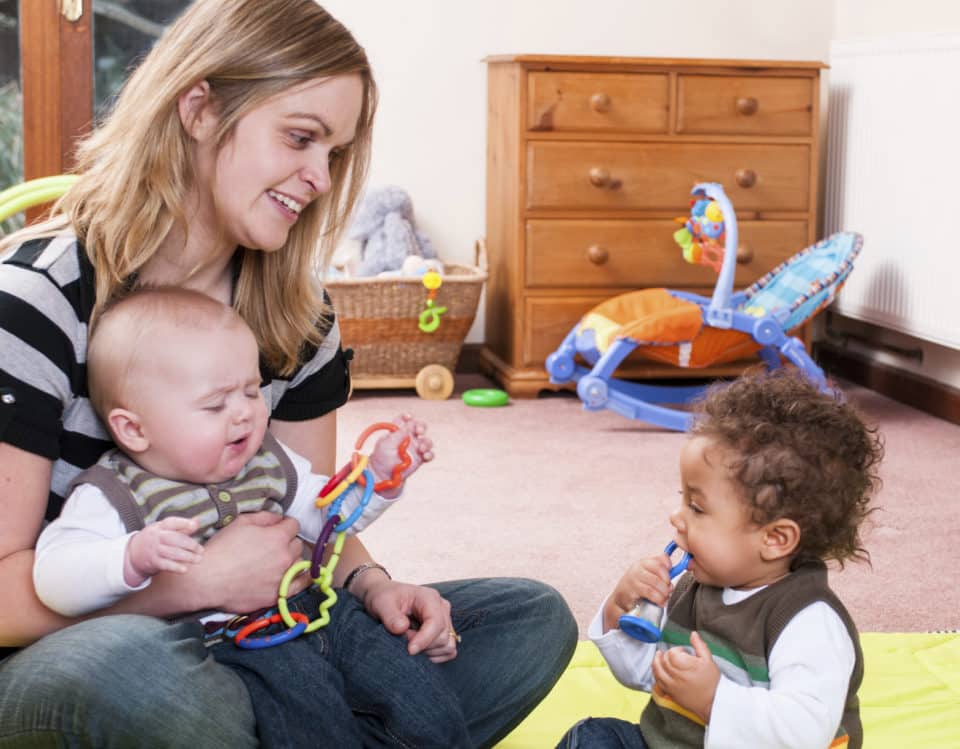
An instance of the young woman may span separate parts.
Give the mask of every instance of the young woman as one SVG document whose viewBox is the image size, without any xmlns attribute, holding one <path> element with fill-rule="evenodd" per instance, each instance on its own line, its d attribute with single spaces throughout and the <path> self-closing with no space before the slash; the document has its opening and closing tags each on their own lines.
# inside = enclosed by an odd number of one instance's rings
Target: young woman
<svg viewBox="0 0 960 749">
<path fill-rule="evenodd" d="M 202 561 L 184 575 L 159 574 L 148 588 L 83 622 L 62 618 L 42 606 L 32 588 L 33 546 L 45 520 L 57 515 L 70 480 L 112 444 L 86 398 L 85 365 L 86 332 L 105 303 L 139 284 L 174 284 L 196 289 L 235 307 L 257 335 L 274 435 L 310 460 L 315 471 L 330 474 L 335 468 L 336 409 L 349 397 L 349 374 L 333 311 L 315 286 L 315 267 L 326 260 L 357 197 L 367 166 L 376 93 L 366 56 L 349 32 L 311 0 L 198 0 L 168 30 L 128 81 L 109 119 L 80 147 L 77 181 L 57 206 L 53 218 L 0 242 L 0 514 L 0 590 L 0 646 L 13 648 L 0 663 L 0 746 L 64 742 L 79 746 L 254 746 L 258 740 L 250 696 L 238 675 L 209 656 L 190 613 L 210 609 L 249 611 L 273 604 L 281 575 L 302 553 L 294 524 L 263 513 L 239 518 L 207 544 Z M 382 622 L 381 636 L 406 638 L 408 657 L 429 658 L 445 676 L 475 746 L 491 745 L 508 733 L 549 690 L 572 655 L 577 629 L 563 600 L 548 586 L 522 579 L 475 580 L 419 586 L 392 580 L 357 539 L 345 546 L 333 583 L 349 586 L 368 616 Z M 381 736 L 376 716 L 353 704 L 365 735 Z M 358 651 L 354 668 L 376 679 L 386 664 L 370 663 Z M 416 685 L 410 685 L 410 707 L 431 714 L 438 706 L 418 703 Z M 281 646 L 265 656 L 283 658 Z"/>
</svg>

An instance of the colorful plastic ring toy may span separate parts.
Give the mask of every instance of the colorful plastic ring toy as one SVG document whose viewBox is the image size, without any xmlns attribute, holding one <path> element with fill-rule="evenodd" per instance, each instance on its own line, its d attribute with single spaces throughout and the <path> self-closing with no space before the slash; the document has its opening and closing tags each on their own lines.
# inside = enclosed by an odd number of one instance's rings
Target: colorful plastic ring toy
<svg viewBox="0 0 960 749">
<path fill-rule="evenodd" d="M 401 484 L 403 480 L 401 473 L 411 465 L 412 460 L 407 452 L 411 439 L 408 435 L 398 444 L 397 454 L 402 461 L 393 467 L 391 478 L 378 482 L 374 487 L 375 492 L 395 488 Z M 359 451 L 368 437 L 374 432 L 380 430 L 395 432 L 400 428 L 391 422 L 379 422 L 370 426 L 360 435 L 355 444 L 354 463 L 358 460 Z M 359 482 L 361 486 L 365 484 L 361 479 Z"/>
<path fill-rule="evenodd" d="M 324 498 L 336 487 L 343 481 L 344 481 L 354 468 L 353 461 L 348 461 L 337 473 L 332 476 L 324 487 L 320 491 L 318 497 Z"/>
<path fill-rule="evenodd" d="M 492 388 L 480 388 L 465 391 L 462 396 L 463 401 L 467 406 L 482 407 L 498 407 L 506 405 L 509 401 L 509 395 L 503 390 Z"/>
<path fill-rule="evenodd" d="M 235 640 L 236 645 L 245 649 L 261 649 L 281 644 L 295 638 L 304 632 L 308 626 L 309 620 L 306 615 L 298 612 L 291 612 L 290 616 L 297 622 L 296 626 L 272 635 L 254 638 L 249 636 L 254 632 L 274 624 L 283 622 L 281 615 L 277 614 L 259 619 L 248 624 L 237 633 Z"/>
<path fill-rule="evenodd" d="M 353 511 L 347 519 L 340 522 L 334 527 L 334 531 L 341 533 L 350 528 L 360 517 L 365 510 L 370 501 L 374 490 L 373 483 L 374 478 L 372 473 L 369 469 L 365 469 L 363 475 L 366 481 L 362 497 L 360 503 Z M 333 516 L 340 520 L 340 514 Z"/>
<path fill-rule="evenodd" d="M 314 546 L 311 561 L 310 571 L 311 579 L 315 580 L 319 577 L 322 564 L 322 555 L 329 539 L 336 527 L 341 521 L 341 517 L 336 511 L 332 511 L 322 529 Z"/>
<path fill-rule="evenodd" d="M 333 502 L 356 481 L 366 467 L 369 456 L 354 453 L 354 458 L 351 464 L 352 468 L 347 477 L 325 496 L 319 496 L 315 502 L 316 508 L 321 508 Z"/>
</svg>

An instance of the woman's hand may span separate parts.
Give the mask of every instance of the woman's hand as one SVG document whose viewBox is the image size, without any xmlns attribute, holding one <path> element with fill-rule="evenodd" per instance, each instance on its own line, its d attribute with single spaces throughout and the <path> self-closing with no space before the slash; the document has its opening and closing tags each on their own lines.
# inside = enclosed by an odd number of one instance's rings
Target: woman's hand
<svg viewBox="0 0 960 749">
<path fill-rule="evenodd" d="M 411 461 L 410 465 L 400 474 L 403 482 L 423 464 L 434 459 L 433 441 L 426 435 L 427 427 L 424 421 L 413 418 L 410 414 L 403 414 L 392 421 L 398 426 L 397 431 L 388 433 L 377 441 L 371 454 L 368 464 L 378 482 L 392 477 L 394 469 L 401 461 L 397 451 L 399 444 L 408 436 L 411 440 L 406 449 Z M 386 498 L 396 497 L 402 491 L 402 484 L 395 488 L 381 491 L 380 495 Z"/>
<path fill-rule="evenodd" d="M 670 559 L 664 552 L 633 563 L 619 580 L 604 606 L 603 613 L 604 632 L 618 628 L 620 615 L 630 612 L 639 600 L 646 599 L 661 607 L 665 605 L 671 592 L 670 567 Z"/>
<path fill-rule="evenodd" d="M 200 610 L 211 608 L 236 613 L 244 613 L 276 604 L 281 578 L 290 566 L 301 559 L 303 543 L 298 537 L 299 525 L 293 518 L 285 518 L 269 512 L 243 513 L 233 522 L 216 533 L 206 545 L 202 562 L 198 564 L 195 580 L 199 580 L 196 594 L 202 598 L 193 609 Z M 288 595 L 292 596 L 307 587 L 310 582 L 308 575 L 301 575 L 291 583 Z"/>
<path fill-rule="evenodd" d="M 404 635 L 408 642 L 407 648 L 410 656 L 422 652 L 434 663 L 442 663 L 456 658 L 459 639 L 452 625 L 449 602 L 434 589 L 390 580 L 382 576 L 371 580 L 366 587 L 358 591 L 368 613 L 380 620 L 388 631 L 395 635 Z"/>
</svg>

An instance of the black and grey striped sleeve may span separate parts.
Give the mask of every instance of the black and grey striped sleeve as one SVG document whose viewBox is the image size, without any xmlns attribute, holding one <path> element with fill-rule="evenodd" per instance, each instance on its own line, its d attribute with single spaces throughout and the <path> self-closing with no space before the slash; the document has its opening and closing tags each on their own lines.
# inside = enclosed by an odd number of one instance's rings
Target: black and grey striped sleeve
<svg viewBox="0 0 960 749">
<path fill-rule="evenodd" d="M 311 355 L 289 381 L 273 380 L 272 417 L 284 421 L 304 421 L 322 416 L 338 408 L 346 402 L 350 394 L 349 353 L 342 350 L 339 326 L 334 318 L 325 325 L 327 329 L 326 336 L 321 344 L 310 351 Z"/>
<path fill-rule="evenodd" d="M 72 236 L 28 242 L 10 251 L 0 264 L 0 382 L 3 431 L 0 440 L 45 457 L 56 459 L 60 454 L 65 409 L 81 394 L 86 394 L 85 372 L 86 324 L 80 302 L 83 297 L 75 287 L 82 282 L 82 272 Z"/>
</svg>

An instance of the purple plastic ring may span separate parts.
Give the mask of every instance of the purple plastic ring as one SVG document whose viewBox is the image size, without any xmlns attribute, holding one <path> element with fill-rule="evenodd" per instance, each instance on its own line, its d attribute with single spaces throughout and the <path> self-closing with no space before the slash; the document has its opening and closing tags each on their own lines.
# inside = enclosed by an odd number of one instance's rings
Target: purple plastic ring
<svg viewBox="0 0 960 749">
<path fill-rule="evenodd" d="M 341 520 L 340 514 L 333 514 L 326 521 L 318 537 L 312 553 L 310 570 L 311 578 L 315 580 L 319 577 L 321 568 L 323 551 L 335 527 Z"/>
</svg>

